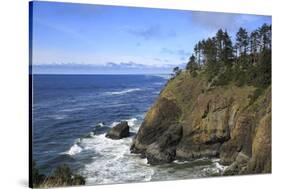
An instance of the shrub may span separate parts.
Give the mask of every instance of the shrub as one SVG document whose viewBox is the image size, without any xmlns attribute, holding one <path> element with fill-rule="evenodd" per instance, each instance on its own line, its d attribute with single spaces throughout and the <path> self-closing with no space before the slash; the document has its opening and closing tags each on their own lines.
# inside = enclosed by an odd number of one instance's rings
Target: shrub
<svg viewBox="0 0 281 189">
<path fill-rule="evenodd" d="M 45 180 L 46 176 L 39 173 L 39 171 L 37 167 L 36 166 L 36 162 L 34 161 L 32 161 L 32 182 L 33 188 L 35 185 L 35 187 L 39 185 Z"/>
<path fill-rule="evenodd" d="M 36 167 L 35 161 L 33 164 L 32 171 L 32 177 L 33 187 L 51 187 L 68 186 L 81 185 L 85 185 L 85 178 L 80 175 L 74 174 L 73 174 L 71 170 L 66 164 L 58 166 L 54 171 L 53 174 L 49 176 L 41 175 Z"/>
<path fill-rule="evenodd" d="M 249 100 L 250 98 L 249 105 L 252 105 L 258 98 L 263 92 L 264 91 L 260 88 L 257 88 L 253 93 L 253 94 L 248 96 Z"/>
</svg>

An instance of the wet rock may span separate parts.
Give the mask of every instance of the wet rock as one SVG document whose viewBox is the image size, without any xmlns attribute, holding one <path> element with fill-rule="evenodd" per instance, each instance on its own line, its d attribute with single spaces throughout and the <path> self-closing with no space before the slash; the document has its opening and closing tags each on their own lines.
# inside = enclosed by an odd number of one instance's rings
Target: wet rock
<svg viewBox="0 0 281 189">
<path fill-rule="evenodd" d="M 245 154 L 243 152 L 239 152 L 234 162 L 228 167 L 226 169 L 223 174 L 226 175 L 232 175 L 243 174 L 245 172 L 247 164 L 248 163 L 250 158 Z"/>
<path fill-rule="evenodd" d="M 113 127 L 114 128 L 109 129 L 109 130 L 106 135 L 107 138 L 116 139 L 121 139 L 129 136 L 130 135 L 129 131 L 129 127 L 127 121 L 122 121 L 122 122 Z"/>
<path fill-rule="evenodd" d="M 181 125 L 171 125 L 167 131 L 163 133 L 163 134 L 159 140 L 159 141 L 153 143 L 149 145 L 146 151 L 146 156 L 149 164 L 156 165 L 156 164 L 169 163 L 175 160 L 176 154 L 176 146 L 180 140 L 182 136 L 182 129 Z"/>
</svg>

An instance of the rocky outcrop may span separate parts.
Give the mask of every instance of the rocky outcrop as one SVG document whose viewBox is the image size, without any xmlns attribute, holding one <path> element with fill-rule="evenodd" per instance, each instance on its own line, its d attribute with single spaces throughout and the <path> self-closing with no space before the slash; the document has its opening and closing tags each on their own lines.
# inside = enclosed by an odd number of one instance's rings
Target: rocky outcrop
<svg viewBox="0 0 281 189">
<path fill-rule="evenodd" d="M 129 127 L 127 122 L 126 121 L 122 121 L 122 122 L 118 124 L 110 129 L 109 130 L 106 135 L 107 138 L 115 139 L 119 139 L 124 138 L 129 136 Z"/>
<path fill-rule="evenodd" d="M 182 136 L 182 126 L 180 125 L 170 125 L 168 129 L 163 132 L 159 138 L 148 145 L 146 149 L 144 155 L 147 157 L 148 163 L 155 165 L 156 164 L 167 163 L 171 162 L 175 159 L 176 151 L 176 146 L 180 140 Z M 138 149 L 133 146 L 132 147 L 132 152 L 136 149 Z M 141 153 L 143 153 L 144 151 L 139 151 Z M 134 152 L 138 152 L 138 151 L 136 151 Z"/>
<path fill-rule="evenodd" d="M 271 172 L 271 88 L 266 89 L 253 103 L 250 98 L 256 89 L 249 86 L 238 87 L 230 84 L 222 87 L 210 87 L 202 74 L 192 78 L 187 72 L 183 72 L 168 83 L 161 93 L 158 99 L 148 112 L 138 132 L 133 141 L 131 148 L 131 152 L 140 154 L 148 159 L 148 163 L 153 164 L 167 163 L 176 159 L 181 160 L 189 160 L 206 157 L 208 158 L 217 157 L 221 159 L 221 163 L 229 166 L 225 174 L 229 175 L 234 174 L 241 174 L 267 172 Z"/>
</svg>

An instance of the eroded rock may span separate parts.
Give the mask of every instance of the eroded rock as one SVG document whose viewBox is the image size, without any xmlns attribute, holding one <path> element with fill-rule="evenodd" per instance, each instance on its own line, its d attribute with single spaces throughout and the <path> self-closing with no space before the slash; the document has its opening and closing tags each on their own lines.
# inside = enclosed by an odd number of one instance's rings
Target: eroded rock
<svg viewBox="0 0 281 189">
<path fill-rule="evenodd" d="M 220 158 L 220 163 L 229 166 L 225 172 L 226 175 L 271 172 L 271 87 L 265 90 L 264 94 L 259 97 L 254 103 L 249 103 L 249 97 L 255 90 L 255 88 L 248 86 L 239 87 L 232 85 L 221 87 L 216 87 L 211 90 L 205 90 L 206 84 L 203 79 L 199 77 L 193 78 L 188 77 L 184 72 L 169 82 L 162 91 L 158 99 L 151 109 L 147 113 L 146 117 L 133 141 L 131 148 L 131 152 L 140 154 L 148 159 L 148 163 L 153 164 L 169 163 L 174 160 L 191 160 L 201 158 Z"/>
<path fill-rule="evenodd" d="M 126 121 L 122 121 L 122 122 L 118 124 L 110 129 L 109 130 L 106 135 L 107 138 L 115 139 L 119 139 L 124 138 L 129 136 L 129 126 L 127 122 Z"/>
</svg>

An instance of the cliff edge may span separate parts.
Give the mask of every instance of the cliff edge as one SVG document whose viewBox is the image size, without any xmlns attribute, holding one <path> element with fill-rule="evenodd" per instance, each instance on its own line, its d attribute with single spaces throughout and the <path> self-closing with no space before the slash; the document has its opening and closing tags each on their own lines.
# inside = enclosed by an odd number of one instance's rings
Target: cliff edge
<svg viewBox="0 0 281 189">
<path fill-rule="evenodd" d="M 211 86 L 203 72 L 194 77 L 187 71 L 183 71 L 174 78 L 170 79 L 165 87 L 161 92 L 157 100 L 148 112 L 138 132 L 133 141 L 131 148 L 131 153 L 138 153 L 147 158 L 149 164 L 158 164 L 167 163 L 177 160 L 191 160 L 201 158 L 220 158 L 221 163 L 228 166 L 224 173 L 226 175 L 260 173 L 271 173 L 271 85 L 257 94 L 257 88 L 245 85 L 239 87 L 232 83 L 222 86 Z"/>
</svg>

